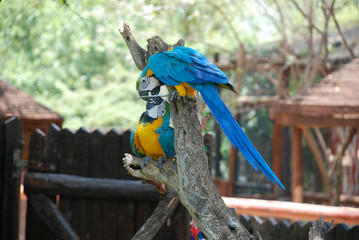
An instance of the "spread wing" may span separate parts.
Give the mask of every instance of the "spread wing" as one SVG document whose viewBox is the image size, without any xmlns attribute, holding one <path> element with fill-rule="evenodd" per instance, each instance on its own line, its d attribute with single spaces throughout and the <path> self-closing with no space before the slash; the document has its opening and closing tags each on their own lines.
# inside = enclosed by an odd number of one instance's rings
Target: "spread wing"
<svg viewBox="0 0 359 240">
<path fill-rule="evenodd" d="M 149 58 L 148 65 L 152 72 L 157 76 L 159 80 L 166 84 L 171 86 L 178 85 L 182 82 L 193 84 L 214 83 L 227 85 L 228 80 L 225 74 L 217 67 L 213 64 L 204 56 L 195 50 L 187 47 L 177 47 L 170 51 L 160 52 L 153 55 Z"/>
</svg>

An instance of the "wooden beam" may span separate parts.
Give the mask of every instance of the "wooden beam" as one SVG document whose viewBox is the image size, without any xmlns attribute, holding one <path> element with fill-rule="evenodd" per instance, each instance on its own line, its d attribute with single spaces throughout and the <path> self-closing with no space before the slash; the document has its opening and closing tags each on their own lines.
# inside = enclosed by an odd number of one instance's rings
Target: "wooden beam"
<svg viewBox="0 0 359 240">
<path fill-rule="evenodd" d="M 55 204 L 47 196 L 43 195 L 32 194 L 30 200 L 31 205 L 34 209 L 40 219 L 53 233 L 59 240 L 80 240 L 80 239 L 73 230 L 70 225 L 65 219 Z"/>
<path fill-rule="evenodd" d="M 40 173 L 31 172 L 25 174 L 24 182 L 25 192 L 27 194 L 33 193 L 49 195 L 56 195 L 76 197 L 98 198 L 103 199 L 115 199 L 141 201 L 158 201 L 160 197 L 159 193 L 153 185 L 147 184 L 143 184 L 142 181 L 132 180 L 126 180 L 94 178 L 83 177 L 64 174 Z"/>
<path fill-rule="evenodd" d="M 272 151 L 272 168 L 278 179 L 282 181 L 282 157 L 283 137 L 283 129 L 282 125 L 281 125 L 276 122 L 274 124 L 273 132 Z M 277 190 L 278 188 L 273 185 L 273 192 Z"/>
<path fill-rule="evenodd" d="M 285 126 L 300 125 L 301 125 L 314 128 L 315 127 L 326 128 L 342 126 L 346 126 L 359 127 L 359 122 L 358 118 L 348 119 L 350 118 L 335 118 L 331 116 L 308 116 L 299 114 L 275 113 L 271 107 L 270 112 L 270 118 Z"/>
<path fill-rule="evenodd" d="M 304 196 L 304 200 L 308 201 L 325 202 L 329 203 L 331 199 L 331 198 L 330 194 L 322 192 L 314 192 L 304 191 L 303 196 Z M 359 207 L 359 196 L 354 196 L 342 194 L 339 195 L 340 204 L 349 205 Z"/>
<path fill-rule="evenodd" d="M 301 141 L 302 135 L 302 131 L 299 127 L 295 126 L 294 126 L 292 130 L 292 201 L 295 202 L 303 202 L 303 162 L 302 145 Z"/>
<path fill-rule="evenodd" d="M 323 157 L 319 148 L 319 147 L 310 131 L 309 132 L 308 128 L 303 128 L 302 130 L 312 152 L 316 161 L 318 168 L 324 181 L 326 185 L 328 190 L 331 189 L 331 185 L 329 176 L 326 169 L 325 161 Z"/>
<path fill-rule="evenodd" d="M 224 202 L 228 207 L 235 208 L 237 215 L 245 214 L 253 216 L 266 217 L 271 217 L 279 219 L 306 220 L 310 220 L 314 221 L 321 216 L 328 222 L 334 219 L 334 224 L 345 223 L 354 225 L 359 224 L 359 209 L 357 208 L 339 206 L 341 207 L 301 203 L 267 200 L 240 198 L 235 198 L 223 197 Z"/>
</svg>

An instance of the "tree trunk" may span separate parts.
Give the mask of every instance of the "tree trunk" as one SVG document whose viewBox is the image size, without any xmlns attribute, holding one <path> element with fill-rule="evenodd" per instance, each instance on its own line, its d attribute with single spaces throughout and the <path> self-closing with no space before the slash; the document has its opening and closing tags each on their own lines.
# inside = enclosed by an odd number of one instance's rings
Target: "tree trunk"
<svg viewBox="0 0 359 240">
<path fill-rule="evenodd" d="M 175 163 L 170 161 L 165 162 L 163 166 L 163 170 L 159 171 L 156 163 L 150 162 L 144 169 L 140 170 L 142 159 L 134 157 L 126 153 L 124 160 L 124 165 L 131 175 L 145 179 L 163 182 L 175 190 L 178 194 L 182 203 L 187 209 L 201 231 L 203 232 L 207 239 L 254 239 L 243 226 L 234 210 L 227 207 L 218 192 L 212 181 L 208 168 L 208 162 L 204 146 L 200 123 L 197 114 L 197 105 L 194 101 L 183 98 L 180 100 L 171 102 L 171 117 L 175 132 L 175 146 L 177 159 Z M 146 61 L 150 55 L 157 51 L 167 51 L 171 46 L 163 42 L 160 37 L 154 37 L 148 40 L 149 43 Z M 121 33 L 126 42 L 134 39 L 127 24 L 124 24 L 124 28 L 120 30 Z M 185 43 L 180 40 L 176 45 L 182 45 Z M 130 46 L 137 46 L 133 43 L 126 43 Z M 138 57 L 134 57 L 135 60 L 144 58 Z M 173 91 L 172 86 L 168 90 Z M 137 66 L 144 65 L 136 63 Z"/>
</svg>

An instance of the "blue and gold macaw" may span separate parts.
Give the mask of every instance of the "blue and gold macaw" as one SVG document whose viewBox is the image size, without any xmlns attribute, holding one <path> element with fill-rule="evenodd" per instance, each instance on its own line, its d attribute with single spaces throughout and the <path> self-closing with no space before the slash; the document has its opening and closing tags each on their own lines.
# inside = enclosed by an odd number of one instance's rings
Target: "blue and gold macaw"
<svg viewBox="0 0 359 240">
<path fill-rule="evenodd" d="M 158 165 L 161 170 L 162 168 L 163 159 L 175 159 L 174 136 L 174 132 L 173 128 L 169 126 L 170 122 L 170 105 L 160 97 L 156 97 L 154 101 L 148 101 L 146 105 L 146 111 L 141 116 L 135 131 L 133 131 L 130 137 L 130 142 L 133 152 L 136 156 L 145 158 L 141 167 L 144 168 L 151 159 L 158 160 Z"/>
<path fill-rule="evenodd" d="M 204 56 L 194 49 L 186 47 L 176 47 L 169 51 L 159 52 L 149 57 L 148 64 L 139 77 L 139 84 L 146 78 L 150 78 L 154 75 L 164 84 L 174 86 L 180 96 L 189 96 L 193 97 L 195 90 L 199 91 L 207 105 L 215 117 L 225 133 L 235 148 L 239 149 L 255 170 L 260 169 L 267 177 L 271 182 L 284 188 L 283 185 L 259 153 L 252 144 L 220 97 L 217 87 L 225 88 L 235 92 L 233 86 L 229 84 L 228 79 L 224 73 Z"/>
</svg>

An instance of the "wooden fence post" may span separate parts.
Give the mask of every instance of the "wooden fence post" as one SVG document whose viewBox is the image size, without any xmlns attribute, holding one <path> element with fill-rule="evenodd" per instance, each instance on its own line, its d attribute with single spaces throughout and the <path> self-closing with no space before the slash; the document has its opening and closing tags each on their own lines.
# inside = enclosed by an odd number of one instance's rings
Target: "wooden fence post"
<svg viewBox="0 0 359 240">
<path fill-rule="evenodd" d="M 302 131 L 300 127 L 294 126 L 292 132 L 292 201 L 295 202 L 303 202 L 303 160 L 302 145 L 301 141 L 302 135 Z"/>
<path fill-rule="evenodd" d="M 38 215 L 37 217 L 36 211 L 31 204 L 31 200 L 32 196 L 26 192 L 26 187 L 24 189 L 28 199 L 27 203 L 26 224 L 26 240 L 34 240 L 47 239 L 51 240 L 56 238 L 54 236 L 51 232 L 40 219 Z M 32 172 L 43 171 L 47 168 L 44 157 L 45 141 L 45 135 L 40 129 L 36 129 L 30 136 L 29 151 L 29 161 L 28 172 Z M 47 146 L 48 152 L 51 151 Z"/>
<path fill-rule="evenodd" d="M 21 160 L 21 156 L 23 144 L 23 124 L 17 117 L 13 117 L 1 124 L 0 137 L 0 171 L 1 185 L 0 187 L 2 196 L 0 196 L 1 202 L 1 232 L 1 239 L 12 240 L 17 240 L 19 237 L 19 214 L 20 192 L 20 174 L 21 172 L 18 166 Z"/>
</svg>

